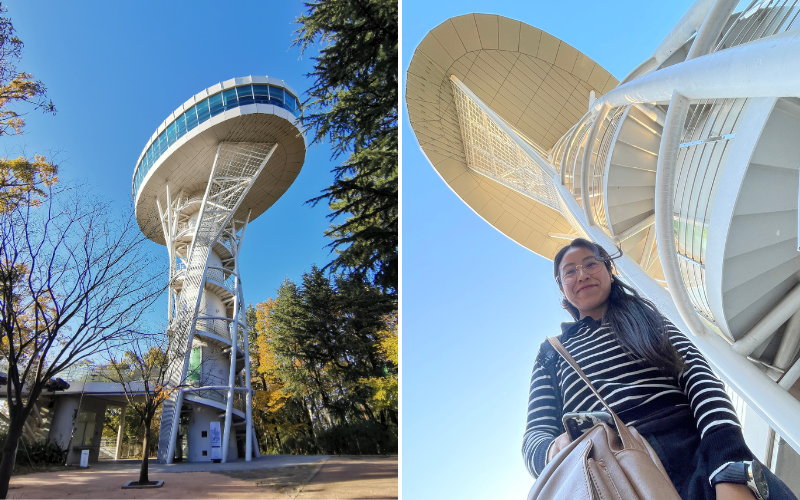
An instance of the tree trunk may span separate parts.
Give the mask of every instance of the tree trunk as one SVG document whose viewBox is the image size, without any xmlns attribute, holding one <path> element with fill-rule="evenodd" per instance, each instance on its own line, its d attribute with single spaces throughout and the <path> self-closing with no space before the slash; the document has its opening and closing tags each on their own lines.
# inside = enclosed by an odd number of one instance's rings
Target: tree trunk
<svg viewBox="0 0 800 500">
<path fill-rule="evenodd" d="M 14 467 L 16 454 L 23 430 L 25 418 L 17 418 L 12 418 L 9 424 L 7 438 L 2 450 L 2 459 L 0 462 L 0 498 L 6 499 L 10 481 Z"/>
<path fill-rule="evenodd" d="M 142 458 L 139 479 L 138 481 L 139 485 L 144 485 L 149 484 L 148 467 L 150 440 L 150 420 L 144 422 L 144 434 Z"/>
</svg>

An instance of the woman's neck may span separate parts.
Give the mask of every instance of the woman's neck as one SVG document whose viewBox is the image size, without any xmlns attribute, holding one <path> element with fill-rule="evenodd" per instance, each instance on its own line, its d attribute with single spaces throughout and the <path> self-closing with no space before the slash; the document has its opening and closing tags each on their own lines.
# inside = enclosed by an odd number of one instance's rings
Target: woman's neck
<svg viewBox="0 0 800 500">
<path fill-rule="evenodd" d="M 596 308 L 589 310 L 579 310 L 580 320 L 582 320 L 588 316 L 592 318 L 597 321 L 600 321 L 603 317 L 607 309 L 607 303 L 605 303 L 600 306 Z"/>
</svg>

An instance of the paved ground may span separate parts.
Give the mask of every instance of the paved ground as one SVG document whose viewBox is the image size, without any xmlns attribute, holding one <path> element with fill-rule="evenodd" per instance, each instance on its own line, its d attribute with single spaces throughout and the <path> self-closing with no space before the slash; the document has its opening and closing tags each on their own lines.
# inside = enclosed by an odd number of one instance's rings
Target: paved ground
<svg viewBox="0 0 800 500">
<path fill-rule="evenodd" d="M 125 482 L 138 479 L 138 461 L 103 462 L 89 469 L 42 473 L 13 477 L 8 498 L 79 498 L 83 499 L 112 498 L 141 498 L 145 499 L 182 498 L 244 498 L 305 500 L 310 499 L 374 499 L 398 498 L 398 457 L 328 456 L 265 456 L 251 462 L 238 461 L 228 464 L 176 464 L 168 465 L 150 464 L 150 480 L 164 480 L 163 488 L 142 490 L 120 489 Z"/>
</svg>

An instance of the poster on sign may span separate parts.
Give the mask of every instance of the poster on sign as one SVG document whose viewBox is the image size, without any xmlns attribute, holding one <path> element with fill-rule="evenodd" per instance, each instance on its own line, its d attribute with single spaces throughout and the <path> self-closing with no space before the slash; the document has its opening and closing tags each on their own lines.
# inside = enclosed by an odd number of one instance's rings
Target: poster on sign
<svg viewBox="0 0 800 500">
<path fill-rule="evenodd" d="M 83 450 L 81 451 L 80 462 L 80 467 L 85 468 L 89 467 L 88 466 L 89 450 Z"/>
<path fill-rule="evenodd" d="M 221 437 L 220 422 L 210 422 L 210 434 L 209 432 L 210 439 L 210 443 L 211 447 L 221 447 Z"/>
<path fill-rule="evenodd" d="M 211 453 L 211 460 L 222 460 L 221 447 L 221 437 L 220 422 L 210 422 L 210 430 L 209 437 L 210 435 Z"/>
</svg>

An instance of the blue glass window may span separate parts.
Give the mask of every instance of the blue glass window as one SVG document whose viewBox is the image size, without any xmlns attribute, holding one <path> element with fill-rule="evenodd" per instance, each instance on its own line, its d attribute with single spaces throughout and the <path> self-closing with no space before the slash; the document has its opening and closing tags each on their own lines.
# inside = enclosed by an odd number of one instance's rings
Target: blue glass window
<svg viewBox="0 0 800 500">
<path fill-rule="evenodd" d="M 186 127 L 188 132 L 195 128 L 198 124 L 197 114 L 196 111 L 196 107 L 192 107 L 185 113 Z"/>
<path fill-rule="evenodd" d="M 155 157 L 156 161 L 166 150 L 168 146 L 166 132 L 162 132 L 158 138 L 158 152 Z"/>
<path fill-rule="evenodd" d="M 257 85 L 253 85 L 254 97 L 256 103 L 269 104 L 269 85 L 259 85 L 255 84 Z"/>
<path fill-rule="evenodd" d="M 186 132 L 186 130 L 185 115 L 180 115 L 176 120 L 177 137 L 178 139 L 184 136 Z"/>
<path fill-rule="evenodd" d="M 222 94 L 220 93 L 209 97 L 208 101 L 210 109 L 210 113 L 212 117 L 218 115 L 224 111 L 222 100 Z"/>
<path fill-rule="evenodd" d="M 270 94 L 270 104 L 278 105 L 279 106 L 284 107 L 284 93 L 283 89 L 276 87 L 270 86 L 269 90 Z"/>
<path fill-rule="evenodd" d="M 234 88 L 223 91 L 224 107 L 226 111 L 234 108 L 239 106 L 236 94 L 236 89 Z"/>
<path fill-rule="evenodd" d="M 166 133 L 168 140 L 168 146 L 172 146 L 175 142 L 177 138 L 176 135 L 176 125 L 174 121 L 172 123 L 168 125 L 166 132 Z"/>
<path fill-rule="evenodd" d="M 241 106 L 255 103 L 252 91 L 252 86 L 246 85 L 247 86 L 238 87 L 236 88 L 239 104 Z"/>
<path fill-rule="evenodd" d="M 134 197 L 138 192 L 140 186 L 150 169 L 166 151 L 169 147 L 185 134 L 210 118 L 235 107 L 256 103 L 271 104 L 286 109 L 299 118 L 302 112 L 299 100 L 281 88 L 265 84 L 254 84 L 232 88 L 216 94 L 198 103 L 176 119 L 156 138 L 143 156 L 135 171 L 134 178 Z"/>
<path fill-rule="evenodd" d="M 208 99 L 202 101 L 195 106 L 197 111 L 198 123 L 203 123 L 208 120 L 210 116 L 209 109 Z"/>
</svg>

